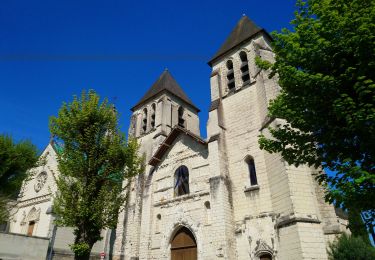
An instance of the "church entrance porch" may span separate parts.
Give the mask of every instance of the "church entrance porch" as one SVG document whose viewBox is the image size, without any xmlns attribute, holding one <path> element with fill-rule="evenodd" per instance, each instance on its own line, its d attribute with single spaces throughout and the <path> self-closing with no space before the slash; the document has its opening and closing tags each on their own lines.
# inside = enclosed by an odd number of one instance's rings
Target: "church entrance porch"
<svg viewBox="0 0 375 260">
<path fill-rule="evenodd" d="M 173 239 L 171 243 L 171 260 L 197 260 L 197 247 L 195 239 L 193 235 L 189 229 L 185 227 L 183 227 L 178 230 Z"/>
</svg>

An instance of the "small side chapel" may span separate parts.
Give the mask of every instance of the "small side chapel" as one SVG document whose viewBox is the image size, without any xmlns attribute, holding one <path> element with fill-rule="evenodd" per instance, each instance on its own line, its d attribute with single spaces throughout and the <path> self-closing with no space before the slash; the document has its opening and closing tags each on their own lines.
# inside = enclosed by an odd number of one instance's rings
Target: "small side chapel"
<svg viewBox="0 0 375 260">
<path fill-rule="evenodd" d="M 326 249 L 329 241 L 346 230 L 347 221 L 336 213 L 334 207 L 324 201 L 324 189 L 314 180 L 318 170 L 306 166 L 296 167 L 286 164 L 279 155 L 260 150 L 258 140 L 260 134 L 269 135 L 267 127 L 283 124 L 281 120 L 267 117 L 267 108 L 269 101 L 277 96 L 280 90 L 276 79 L 268 79 L 268 72 L 260 70 L 255 63 L 256 56 L 272 62 L 274 58 L 269 34 L 244 15 L 208 64 L 212 69 L 210 80 L 211 97 L 206 139 L 200 136 L 199 114 L 200 110 L 186 94 L 168 70 L 164 71 L 147 92 L 133 108 L 129 133 L 140 142 L 140 153 L 145 154 L 147 166 L 145 172 L 132 180 L 126 210 L 120 214 L 116 230 L 103 230 L 103 241 L 95 245 L 94 252 L 106 251 L 111 259 L 136 260 L 154 259 L 177 260 L 204 260 L 221 259 L 236 260 L 249 259 L 272 260 L 327 259 Z M 50 209 L 53 198 L 51 194 L 56 191 L 55 182 L 58 172 L 54 145 L 49 144 L 43 154 L 47 160 L 46 168 L 36 169 L 36 177 L 25 182 L 18 204 L 18 210 L 11 222 L 11 232 L 35 236 L 49 237 L 60 232 L 62 238 L 71 237 L 70 230 L 54 229 Z"/>
</svg>

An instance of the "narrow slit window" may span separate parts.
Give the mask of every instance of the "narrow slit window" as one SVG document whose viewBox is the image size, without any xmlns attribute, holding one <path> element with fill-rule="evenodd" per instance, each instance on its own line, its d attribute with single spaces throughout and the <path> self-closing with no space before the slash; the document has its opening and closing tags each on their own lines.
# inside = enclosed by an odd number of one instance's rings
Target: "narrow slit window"
<svg viewBox="0 0 375 260">
<path fill-rule="evenodd" d="M 183 165 L 184 166 L 180 166 L 175 172 L 175 181 L 174 192 L 175 196 L 179 196 L 187 194 L 189 194 L 189 172 L 187 167 Z"/>
<path fill-rule="evenodd" d="M 241 77 L 243 84 L 249 83 L 250 81 L 250 77 L 248 61 L 246 52 L 242 51 L 241 53 L 240 51 L 241 67 L 240 66 L 241 73 Z"/>
<path fill-rule="evenodd" d="M 229 91 L 234 90 L 235 88 L 235 82 L 233 66 L 233 62 L 230 60 L 228 60 L 226 65 L 227 67 L 227 84 Z"/>
<path fill-rule="evenodd" d="M 143 133 L 146 133 L 147 129 L 147 122 L 148 112 L 146 108 L 143 110 L 142 123 L 142 129 Z"/>
<path fill-rule="evenodd" d="M 160 229 L 161 215 L 159 214 L 157 214 L 156 221 L 155 229 L 155 233 L 160 233 Z"/>
<path fill-rule="evenodd" d="M 155 127 L 155 117 L 156 105 L 154 104 L 152 104 L 151 109 L 152 110 L 151 113 L 151 122 L 150 120 L 151 128 L 154 129 Z"/>
<path fill-rule="evenodd" d="M 184 128 L 185 128 L 184 110 L 184 109 L 181 105 L 178 110 L 178 125 Z"/>
<path fill-rule="evenodd" d="M 252 157 L 250 157 L 246 159 L 248 167 L 249 172 L 250 184 L 251 186 L 258 185 L 256 171 L 254 160 Z"/>
<path fill-rule="evenodd" d="M 211 222 L 211 208 L 210 203 L 211 202 L 207 201 L 204 203 L 205 209 L 205 224 L 210 224 Z"/>
</svg>

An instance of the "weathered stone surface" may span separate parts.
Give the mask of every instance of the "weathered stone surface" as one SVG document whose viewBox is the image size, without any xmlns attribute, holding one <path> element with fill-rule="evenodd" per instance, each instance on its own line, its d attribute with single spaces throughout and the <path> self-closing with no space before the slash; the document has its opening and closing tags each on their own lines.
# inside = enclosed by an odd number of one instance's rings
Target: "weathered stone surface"
<svg viewBox="0 0 375 260">
<path fill-rule="evenodd" d="M 260 70 L 255 64 L 255 57 L 259 56 L 272 62 L 274 58 L 267 35 L 260 31 L 252 38 L 231 49 L 211 63 L 212 71 L 210 78 L 211 104 L 207 126 L 207 141 L 200 139 L 198 111 L 190 104 L 169 92 L 159 92 L 134 108 L 129 133 L 138 139 L 141 146 L 140 153 L 146 155 L 146 162 L 153 158 L 157 149 L 165 149 L 153 162 L 154 167 L 148 164 L 144 173 L 131 180 L 126 210 L 120 213 L 116 231 L 112 236 L 103 230 L 103 240 L 94 247 L 95 252 L 105 251 L 113 253 L 113 259 L 134 260 L 171 258 L 171 242 L 180 227 L 189 229 L 196 240 L 198 259 L 229 259 L 258 259 L 266 253 L 276 259 L 327 259 L 326 247 L 336 234 L 345 231 L 347 220 L 338 218 L 333 207 L 324 201 L 324 191 L 314 179 L 318 170 L 303 166 L 297 168 L 286 164 L 279 155 L 267 153 L 259 148 L 258 137 L 261 133 L 269 137 L 267 127 L 285 123 L 281 120 L 267 117 L 267 108 L 269 101 L 276 97 L 280 90 L 276 79 L 269 79 L 267 72 Z M 47 183 L 37 193 L 33 187 L 34 179 L 24 182 L 22 193 L 18 202 L 18 210 L 11 221 L 11 231 L 25 234 L 29 220 L 36 221 L 35 235 L 51 238 L 52 218 L 47 212 L 52 203 L 52 194 L 56 189 L 54 179 L 58 173 L 53 147 L 48 146 L 44 152 L 48 162 L 45 168 L 32 169 L 38 173 L 44 169 L 47 173 Z M 175 172 L 183 164 L 189 171 L 189 193 L 181 196 L 175 196 L 176 177 Z M 54 242 L 63 250 L 72 239 L 71 231 L 60 229 L 57 233 L 64 239 Z M 228 89 L 227 60 L 232 60 L 235 85 L 234 89 Z M 245 81 L 241 69 L 244 65 L 240 57 L 241 52 L 247 56 L 250 79 Z M 254 161 L 258 183 L 250 183 L 248 157 Z M 182 131 L 171 131 L 177 124 L 193 134 Z M 169 143 L 163 142 L 171 133 L 176 134 Z"/>
<path fill-rule="evenodd" d="M 118 258 L 129 259 L 136 256 L 140 259 L 170 259 L 170 243 L 179 227 L 183 226 L 191 230 L 197 241 L 198 259 L 258 259 L 263 254 L 270 254 L 276 259 L 327 259 L 326 250 L 327 243 L 332 235 L 343 231 L 332 206 L 325 203 L 323 198 L 324 192 L 314 179 L 315 170 L 307 167 L 296 168 L 285 164 L 279 155 L 272 155 L 259 149 L 258 138 L 260 133 L 268 134 L 266 126 L 281 123 L 276 119 L 267 118 L 267 108 L 269 101 L 275 97 L 280 89 L 275 79 L 269 79 L 267 73 L 259 70 L 254 63 L 255 56 L 259 55 L 273 62 L 273 55 L 267 38 L 259 33 L 255 38 L 234 49 L 213 64 L 211 78 L 211 105 L 207 127 L 208 137 L 205 146 L 186 135 L 179 136 L 154 168 L 150 166 L 146 169 L 145 181 L 134 180 L 134 187 L 131 191 L 130 209 L 119 220 L 118 233 L 127 234 L 117 239 L 118 249 L 114 251 Z M 173 118 L 173 106 L 184 104 L 167 96 L 162 99 L 166 108 L 158 111 L 160 119 L 166 126 L 155 129 L 155 134 L 166 128 L 167 135 L 177 122 Z M 190 193 L 176 198 L 174 192 L 175 179 L 174 172 L 181 165 L 188 166 Z M 138 136 L 144 153 L 150 158 L 161 141 L 156 144 L 152 134 Z M 251 82 L 242 82 L 240 52 L 247 52 Z M 233 63 L 236 89 L 229 91 L 227 86 L 226 63 L 230 59 Z M 253 157 L 256 167 L 257 185 L 250 185 L 248 165 L 245 160 L 249 156 Z M 194 120 L 194 128 L 199 129 L 199 120 Z"/>
</svg>

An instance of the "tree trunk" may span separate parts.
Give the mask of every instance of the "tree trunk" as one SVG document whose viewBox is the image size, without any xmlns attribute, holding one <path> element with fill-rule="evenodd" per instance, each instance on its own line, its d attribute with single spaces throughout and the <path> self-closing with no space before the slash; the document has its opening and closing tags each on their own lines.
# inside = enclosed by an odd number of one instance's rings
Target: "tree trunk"
<svg viewBox="0 0 375 260">
<path fill-rule="evenodd" d="M 89 260 L 90 258 L 90 253 L 86 255 L 76 255 L 74 256 L 74 260 Z"/>
<path fill-rule="evenodd" d="M 93 246 L 96 241 L 94 241 L 90 238 L 88 234 L 81 229 L 82 230 L 78 230 L 75 235 L 76 235 L 74 243 L 75 250 L 73 250 L 74 254 L 74 259 L 77 260 L 89 260 L 90 258 L 91 251 Z"/>
</svg>

